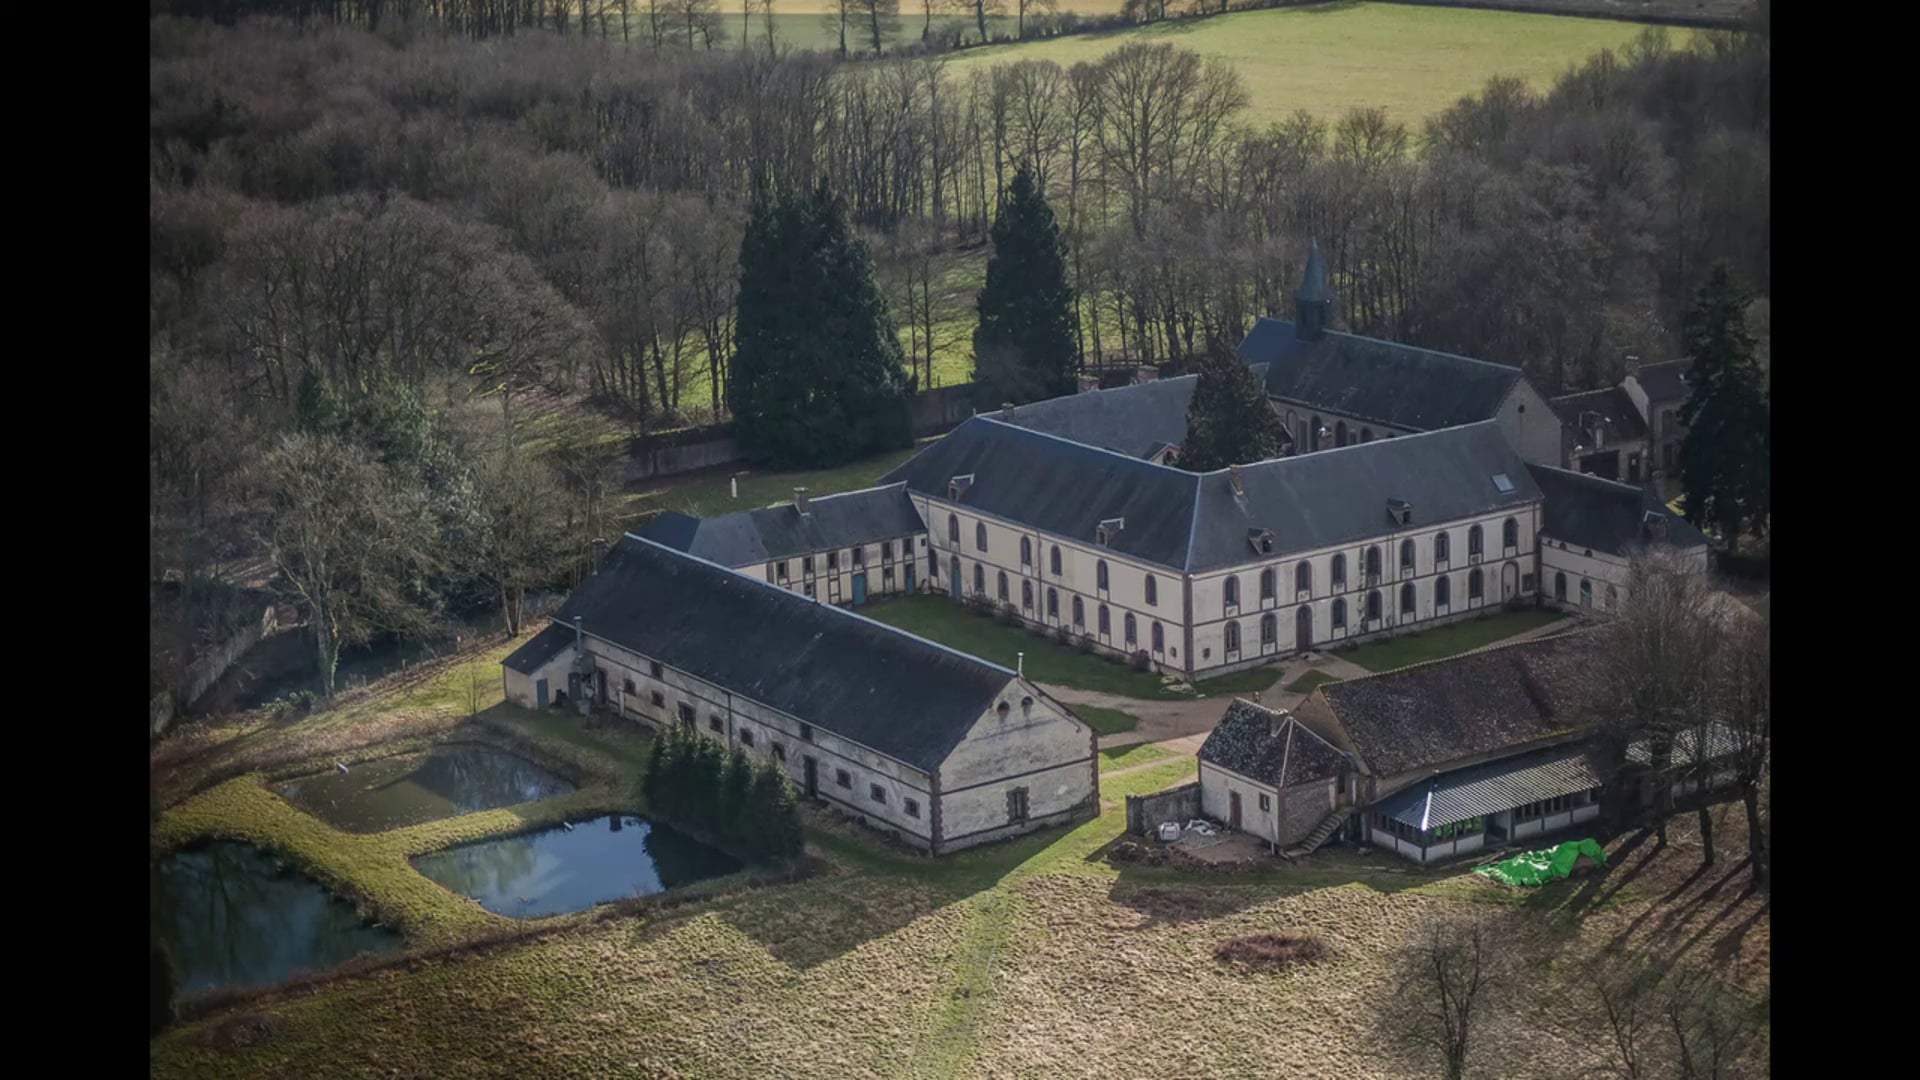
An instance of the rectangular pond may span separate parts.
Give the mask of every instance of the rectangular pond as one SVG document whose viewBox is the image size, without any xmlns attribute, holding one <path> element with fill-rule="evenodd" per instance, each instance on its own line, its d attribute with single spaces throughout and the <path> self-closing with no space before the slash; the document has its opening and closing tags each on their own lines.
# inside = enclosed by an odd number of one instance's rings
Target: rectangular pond
<svg viewBox="0 0 1920 1080">
<path fill-rule="evenodd" d="M 375 833 L 452 816 L 535 801 L 573 792 L 575 785 L 539 765 L 507 751 L 479 743 L 447 743 L 423 752 L 379 759 L 351 767 L 347 772 L 332 771 L 299 778 L 279 785 L 275 790 L 284 798 L 343 831 L 362 834 Z"/>
<path fill-rule="evenodd" d="M 167 856 L 154 869 L 149 908 L 157 937 L 167 945 L 175 964 L 180 994 L 191 994 L 222 987 L 272 985 L 300 973 L 327 969 L 361 954 L 394 951 L 403 943 L 398 932 L 366 924 L 351 906 L 271 853 L 249 844 L 215 842 Z"/>
<path fill-rule="evenodd" d="M 411 861 L 419 872 L 450 890 L 471 897 L 491 912 L 515 918 L 538 918 L 582 910 L 601 903 L 662 892 L 688 883 L 733 873 L 741 865 L 729 856 L 671 829 L 632 815 L 609 815 L 528 834 L 472 844 L 416 857 Z"/>
</svg>

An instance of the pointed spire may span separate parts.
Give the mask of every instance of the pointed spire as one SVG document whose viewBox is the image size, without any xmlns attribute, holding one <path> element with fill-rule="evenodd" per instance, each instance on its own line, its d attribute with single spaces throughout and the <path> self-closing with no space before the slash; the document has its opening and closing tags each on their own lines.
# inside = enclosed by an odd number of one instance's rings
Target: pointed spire
<svg viewBox="0 0 1920 1080">
<path fill-rule="evenodd" d="M 1310 239 L 1310 246 L 1306 266 L 1301 284 L 1295 296 L 1296 301 L 1312 303 L 1329 302 L 1332 298 L 1328 288 L 1326 271 L 1317 243 L 1317 238 Z"/>
</svg>

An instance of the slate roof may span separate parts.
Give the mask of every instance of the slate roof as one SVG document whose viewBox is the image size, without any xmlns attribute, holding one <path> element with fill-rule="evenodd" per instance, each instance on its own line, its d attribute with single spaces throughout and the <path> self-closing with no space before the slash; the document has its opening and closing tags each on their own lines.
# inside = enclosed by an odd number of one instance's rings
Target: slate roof
<svg viewBox="0 0 1920 1080">
<path fill-rule="evenodd" d="M 1024 405 L 986 415 L 1014 425 L 1053 434 L 1069 440 L 1143 458 L 1168 445 L 1179 445 L 1186 439 L 1186 415 L 1198 376 L 1191 375 L 1110 389 L 1088 391 Z"/>
<path fill-rule="evenodd" d="M 1643 365 L 1633 370 L 1631 374 L 1652 401 L 1682 401 L 1690 395 L 1691 388 L 1684 378 L 1691 368 L 1691 359 L 1676 360 Z"/>
<path fill-rule="evenodd" d="M 1239 355 L 1246 363 L 1268 363 L 1267 393 L 1305 409 L 1316 409 L 1411 430 L 1428 431 L 1491 419 L 1522 374 L 1518 368 L 1335 331 L 1327 331 L 1314 341 L 1298 341 L 1292 323 L 1261 317 L 1239 347 Z"/>
<path fill-rule="evenodd" d="M 1418 664 L 1376 675 L 1326 684 L 1314 692 L 1330 709 L 1354 750 L 1372 774 L 1383 777 L 1502 751 L 1572 732 L 1583 724 L 1581 715 L 1592 644 L 1587 631 L 1573 631 Z"/>
<path fill-rule="evenodd" d="M 1573 745 L 1551 748 L 1443 774 L 1406 788 L 1374 804 L 1372 810 L 1418 829 L 1430 829 L 1479 816 L 1487 816 L 1542 800 L 1576 793 L 1603 786 L 1584 745 Z"/>
<path fill-rule="evenodd" d="M 1416 526 L 1529 505 L 1541 497 L 1523 462 L 1493 421 L 1243 466 L 1243 496 L 1233 493 L 1230 469 L 1198 475 L 977 415 L 888 474 L 884 483 L 904 482 L 909 490 L 945 500 L 952 477 L 970 474 L 975 478 L 958 502 L 996 517 L 1092 543 L 1100 521 L 1122 517 L 1126 525 L 1107 545 L 1116 552 L 1176 570 L 1203 571 L 1376 537 L 1388 528 L 1387 499 L 1411 502 Z M 1248 542 L 1249 531 L 1271 530 L 1276 543 L 1272 554 L 1256 552 Z M 1495 475 L 1507 475 L 1514 490 L 1502 493 L 1493 483 Z"/>
<path fill-rule="evenodd" d="M 1241 469 L 1244 496 L 1234 494 L 1229 469 L 1202 475 L 1188 569 L 1200 572 L 1269 557 L 1256 554 L 1247 541 L 1248 529 L 1272 530 L 1277 554 L 1305 551 L 1379 537 L 1391 527 L 1386 501 L 1397 498 L 1412 504 L 1413 528 L 1528 505 L 1541 497 L 1526 467 L 1493 420 L 1480 423 L 1252 464 Z M 1492 479 L 1496 475 L 1507 475 L 1514 490 L 1501 493 Z"/>
<path fill-rule="evenodd" d="M 791 503 L 700 519 L 676 512 L 663 512 L 637 534 L 643 537 L 709 561 L 738 568 L 820 551 L 836 550 L 919 533 L 926 529 L 903 486 L 897 484 L 811 499 L 808 514 L 803 517 Z"/>
<path fill-rule="evenodd" d="M 1185 564 L 1199 475 L 1013 425 L 985 416 L 974 416 L 886 475 L 882 483 L 904 483 L 910 491 L 946 500 L 952 477 L 970 474 L 975 478 L 958 502 L 987 514 L 1093 544 L 1099 522 L 1120 517 L 1125 525 L 1107 546 L 1121 554 L 1178 570 Z M 935 533 L 945 527 L 937 520 L 928 524 Z"/>
<path fill-rule="evenodd" d="M 1648 435 L 1646 424 L 1633 400 L 1623 388 L 1616 386 L 1567 395 L 1552 399 L 1549 404 L 1564 424 L 1576 431 L 1579 442 L 1591 452 L 1625 441 L 1644 440 Z M 1594 413 L 1600 414 L 1595 428 L 1583 426 L 1586 421 L 1595 420 Z M 1596 446 L 1595 430 L 1604 436 L 1604 446 Z"/>
<path fill-rule="evenodd" d="M 1317 734 L 1296 722 L 1288 712 L 1269 709 L 1243 699 L 1233 700 L 1198 752 L 1198 759 L 1277 788 L 1303 784 L 1336 776 L 1346 758 L 1342 753 Z"/>
<path fill-rule="evenodd" d="M 522 674 L 531 674 L 571 647 L 575 637 L 571 628 L 551 623 L 503 659 L 503 665 L 509 669 Z"/>
<path fill-rule="evenodd" d="M 599 572 L 587 578 L 553 618 L 564 627 L 578 614 L 586 633 L 679 669 L 924 771 L 936 769 L 1015 676 L 1015 672 L 629 534 L 605 556 Z"/>
<path fill-rule="evenodd" d="M 1565 542 L 1570 548 L 1592 549 L 1623 557 L 1650 541 L 1645 518 L 1650 513 L 1667 522 L 1667 543 L 1683 549 L 1707 544 L 1706 536 L 1650 492 L 1637 486 L 1552 467 L 1529 464 L 1527 469 L 1544 497 L 1541 531 L 1545 537 Z"/>
<path fill-rule="evenodd" d="M 1740 744 L 1731 731 L 1723 724 L 1715 723 L 1708 727 L 1706 735 L 1707 762 L 1713 762 L 1736 755 L 1740 750 Z M 1684 768 L 1696 764 L 1695 745 L 1697 741 L 1694 729 L 1688 728 L 1674 733 L 1670 762 L 1673 767 Z M 1646 739 L 1631 742 L 1626 749 L 1626 760 L 1639 766 L 1650 766 L 1652 762 L 1652 747 Z"/>
</svg>

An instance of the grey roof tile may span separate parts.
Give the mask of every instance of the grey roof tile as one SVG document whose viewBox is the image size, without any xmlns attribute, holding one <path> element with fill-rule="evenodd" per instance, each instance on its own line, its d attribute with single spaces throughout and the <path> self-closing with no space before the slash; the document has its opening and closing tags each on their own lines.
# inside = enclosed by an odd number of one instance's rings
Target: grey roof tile
<svg viewBox="0 0 1920 1080">
<path fill-rule="evenodd" d="M 902 485 L 895 484 L 809 500 L 809 513 L 803 517 L 791 503 L 699 519 L 675 512 L 661 513 L 637 535 L 709 561 L 738 568 L 820 551 L 836 550 L 924 532 L 924 525 Z"/>
<path fill-rule="evenodd" d="M 1596 434 L 1603 435 L 1606 446 L 1624 441 L 1643 440 L 1649 435 L 1644 419 L 1626 391 L 1618 386 L 1566 395 L 1552 399 L 1549 403 L 1563 424 L 1574 429 L 1580 441 L 1590 450 L 1596 449 Z"/>
<path fill-rule="evenodd" d="M 1554 467 L 1528 464 L 1528 471 L 1544 497 L 1541 531 L 1544 537 L 1565 542 L 1571 548 L 1590 549 L 1624 557 L 1649 543 L 1648 514 L 1666 522 L 1668 543 L 1678 548 L 1693 548 L 1706 544 L 1706 537 L 1646 489 Z"/>
<path fill-rule="evenodd" d="M 1643 365 L 1634 369 L 1631 374 L 1652 401 L 1682 401 L 1690 395 L 1691 388 L 1686 379 L 1692 365 L 1691 358 Z"/>
<path fill-rule="evenodd" d="M 1323 780 L 1338 774 L 1346 756 L 1317 734 L 1295 721 L 1289 713 L 1269 709 L 1243 699 L 1233 700 L 1198 752 L 1199 759 L 1277 788 Z"/>
<path fill-rule="evenodd" d="M 607 554 L 598 573 L 587 578 L 553 618 L 562 628 L 581 615 L 585 633 L 672 666 L 927 772 L 937 768 L 1014 677 L 1010 670 L 629 534 Z"/>
<path fill-rule="evenodd" d="M 1330 330 L 1312 342 L 1298 340 L 1292 323 L 1262 317 L 1239 346 L 1239 356 L 1249 363 L 1266 363 L 1268 394 L 1295 404 L 1296 411 L 1317 409 L 1409 430 L 1426 431 L 1491 419 L 1522 374 L 1518 368 Z"/>
<path fill-rule="evenodd" d="M 1088 391 L 1032 403 L 986 415 L 1020 427 L 1048 433 L 1077 442 L 1143 458 L 1168 445 L 1180 446 L 1186 435 L 1186 414 L 1198 376 L 1191 375 L 1110 389 Z"/>
<path fill-rule="evenodd" d="M 502 662 L 508 669 L 524 674 L 531 674 L 572 646 L 574 639 L 573 630 L 556 624 L 549 624 L 507 656 Z"/>
</svg>

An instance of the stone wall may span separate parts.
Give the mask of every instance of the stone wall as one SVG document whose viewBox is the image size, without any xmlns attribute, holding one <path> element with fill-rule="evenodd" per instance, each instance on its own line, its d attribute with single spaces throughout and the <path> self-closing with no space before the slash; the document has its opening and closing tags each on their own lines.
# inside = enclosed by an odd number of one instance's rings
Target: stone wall
<svg viewBox="0 0 1920 1080">
<path fill-rule="evenodd" d="M 1182 825 L 1200 815 L 1200 784 L 1196 781 L 1182 786 L 1143 796 L 1126 796 L 1127 831 L 1142 836 L 1151 835 L 1154 828 L 1162 822 L 1177 821 Z"/>
</svg>

